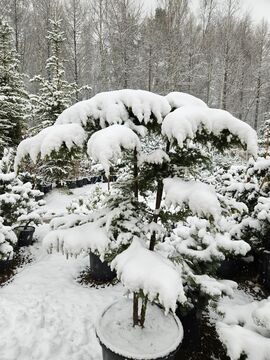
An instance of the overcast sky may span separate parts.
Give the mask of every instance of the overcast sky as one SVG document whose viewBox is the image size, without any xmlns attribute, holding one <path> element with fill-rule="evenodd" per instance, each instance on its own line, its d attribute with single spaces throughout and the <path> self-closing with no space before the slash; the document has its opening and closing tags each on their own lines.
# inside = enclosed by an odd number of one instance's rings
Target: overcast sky
<svg viewBox="0 0 270 360">
<path fill-rule="evenodd" d="M 259 21 L 264 18 L 270 22 L 270 0 L 241 0 L 243 9 L 248 10 L 254 19 L 255 21 Z M 154 9 L 155 5 L 157 4 L 158 0 L 140 0 L 146 7 L 146 8 L 150 10 Z M 198 0 L 189 0 L 193 2 L 195 9 L 198 3 Z"/>
</svg>

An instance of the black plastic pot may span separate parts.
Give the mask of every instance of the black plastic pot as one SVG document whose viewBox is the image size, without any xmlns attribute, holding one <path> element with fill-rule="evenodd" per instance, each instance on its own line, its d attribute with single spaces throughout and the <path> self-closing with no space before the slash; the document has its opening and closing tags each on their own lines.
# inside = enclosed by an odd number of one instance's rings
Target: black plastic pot
<svg viewBox="0 0 270 360">
<path fill-rule="evenodd" d="M 119 334 L 109 333 L 113 336 L 115 335 L 117 340 L 113 347 L 113 349 L 108 347 L 106 344 L 106 334 L 104 338 L 104 336 L 101 323 L 108 312 L 112 311 L 113 314 L 117 313 L 118 309 L 117 305 L 113 310 L 111 308 L 118 304 L 122 310 L 127 304 L 126 300 L 122 299 L 113 303 L 108 307 L 104 311 L 98 320 L 96 324 L 96 335 L 102 348 L 103 360 L 138 360 L 135 354 L 132 356 L 130 353 L 129 355 L 125 354 L 128 350 L 127 349 L 122 349 L 119 340 Z M 178 334 L 174 334 L 176 335 L 175 339 L 170 339 L 175 342 L 174 347 L 172 347 L 172 343 L 170 348 L 175 350 L 162 351 L 163 355 L 159 352 L 155 358 L 154 354 L 151 356 L 146 356 L 147 360 L 167 360 L 180 359 L 176 355 L 179 349 L 182 345 L 181 341 L 182 341 L 183 332 L 182 325 L 175 315 L 174 318 L 178 328 Z M 106 324 L 110 321 L 114 323 L 122 322 L 121 316 L 117 316 L 117 321 L 114 315 L 111 320 L 107 318 L 104 324 Z M 129 310 L 133 309 L 132 308 L 132 300 L 128 298 L 129 306 Z M 139 350 L 139 344 L 137 343 L 136 349 Z M 152 339 L 155 344 L 157 341 L 157 339 Z M 162 339 L 162 334 L 161 332 L 159 340 Z M 166 331 L 166 322 L 165 325 L 164 332 Z M 165 310 L 161 309 L 159 310 L 162 312 Z M 110 340 L 110 344 L 113 344 Z M 155 305 L 158 307 L 160 305 Z M 118 328 L 118 324 L 116 328 Z M 131 337 L 129 340 L 131 341 Z"/>
<path fill-rule="evenodd" d="M 88 178 L 83 178 L 82 181 L 83 181 L 83 185 L 87 185 L 88 183 Z"/>
<path fill-rule="evenodd" d="M 67 179 L 66 184 L 69 189 L 73 189 L 77 187 L 77 182 L 74 180 L 68 180 Z"/>
<path fill-rule="evenodd" d="M 44 194 L 39 195 L 35 196 L 35 200 L 38 201 L 42 200 L 44 198 Z"/>
<path fill-rule="evenodd" d="M 103 360 L 138 360 L 133 358 L 129 358 L 127 359 L 126 357 L 119 354 L 115 353 L 109 349 L 99 340 L 100 344 L 102 348 L 102 352 Z M 154 360 L 176 360 L 180 359 L 176 356 L 178 349 L 177 349 L 165 357 L 163 357 L 155 358 Z"/>
<path fill-rule="evenodd" d="M 76 181 L 77 187 L 83 187 L 84 185 L 84 180 L 83 179 L 79 179 L 77 180 Z"/>
<path fill-rule="evenodd" d="M 180 320 L 182 324 L 184 331 L 184 337 L 182 341 L 181 346 L 177 352 L 177 359 L 180 358 L 181 353 L 186 350 L 191 348 L 199 351 L 201 347 L 201 328 L 202 308 L 195 307 L 187 311 L 183 311 L 180 306 L 176 309 L 176 314 Z"/>
<path fill-rule="evenodd" d="M 39 186 L 39 190 L 45 194 L 49 193 L 52 189 L 52 184 L 42 184 Z"/>
<path fill-rule="evenodd" d="M 240 257 L 241 256 L 231 259 L 227 259 L 223 261 L 217 271 L 217 273 L 218 277 L 226 279 L 234 280 L 239 279 L 246 279 L 246 280 L 254 276 L 255 268 L 254 258 L 252 256 Z"/>
<path fill-rule="evenodd" d="M 23 226 L 19 226 L 15 228 L 14 229 L 18 239 L 17 246 L 19 247 L 32 245 L 33 243 L 33 235 L 35 231 L 35 229 L 33 226 L 29 226 L 25 227 Z"/>
<path fill-rule="evenodd" d="M 257 263 L 257 268 L 260 282 L 264 285 L 267 290 L 270 291 L 270 251 L 266 250 L 262 250 L 262 251 L 258 253 L 256 257 Z"/>
<path fill-rule="evenodd" d="M 98 256 L 91 252 L 90 253 L 90 269 L 92 277 L 96 280 L 101 281 L 107 282 L 113 280 L 116 276 L 116 272 L 111 270 L 111 269 L 106 261 L 102 262 Z"/>
<path fill-rule="evenodd" d="M 13 260 L 6 259 L 8 260 L 0 260 L 0 273 L 6 271 L 8 271 L 11 267 L 13 263 Z"/>
</svg>

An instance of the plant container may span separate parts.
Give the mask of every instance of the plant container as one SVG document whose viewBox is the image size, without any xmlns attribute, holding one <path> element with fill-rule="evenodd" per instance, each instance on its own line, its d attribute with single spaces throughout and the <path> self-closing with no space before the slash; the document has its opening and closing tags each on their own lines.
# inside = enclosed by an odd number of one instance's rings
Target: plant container
<svg viewBox="0 0 270 360">
<path fill-rule="evenodd" d="M 73 189 L 77 187 L 77 183 L 76 180 L 68 180 L 67 179 L 66 184 L 69 189 Z"/>
<path fill-rule="evenodd" d="M 270 251 L 268 250 L 262 250 L 257 254 L 256 258 L 257 262 L 257 266 L 259 277 L 260 282 L 264 285 L 267 290 L 270 291 Z"/>
<path fill-rule="evenodd" d="M 124 360 L 128 359 L 135 360 L 173 360 L 180 345 L 183 337 L 183 328 L 179 319 L 174 315 L 170 313 L 165 315 L 164 310 L 155 304 L 148 304 L 146 314 L 146 318 L 144 328 L 133 327 L 132 310 L 132 300 L 124 298 L 113 303 L 105 309 L 99 318 L 96 327 L 96 333 L 99 341 L 102 348 L 103 360 Z"/>
<path fill-rule="evenodd" d="M 39 186 L 39 190 L 45 194 L 49 193 L 52 189 L 52 184 L 42 184 Z"/>
<path fill-rule="evenodd" d="M 90 183 L 93 184 L 97 183 L 102 181 L 102 176 L 94 176 L 90 178 Z"/>
<path fill-rule="evenodd" d="M 43 200 L 44 196 L 44 193 L 41 194 L 36 196 L 35 195 L 35 200 L 38 201 Z"/>
<path fill-rule="evenodd" d="M 19 226 L 14 228 L 14 232 L 16 233 L 18 239 L 17 246 L 19 247 L 32 245 L 33 243 L 33 235 L 35 231 L 35 227 L 31 226 L 26 226 L 28 227 L 23 226 Z"/>
<path fill-rule="evenodd" d="M 13 263 L 13 260 L 11 259 L 0 259 L 0 273 L 7 271 L 10 269 Z"/>
<path fill-rule="evenodd" d="M 184 330 L 184 337 L 181 346 L 176 354 L 180 356 L 182 352 L 183 351 L 193 348 L 192 349 L 200 350 L 201 346 L 201 328 L 202 308 L 194 306 L 194 308 L 186 310 L 181 308 L 181 306 L 179 306 L 176 311 L 176 315 L 177 315 L 181 322 Z"/>
<path fill-rule="evenodd" d="M 90 271 L 92 276 L 95 280 L 107 282 L 113 280 L 116 276 L 116 272 L 111 270 L 111 269 L 107 262 L 105 261 L 102 262 L 99 257 L 95 254 L 91 252 L 90 253 Z"/>
<path fill-rule="evenodd" d="M 83 185 L 87 185 L 89 182 L 88 183 L 88 178 L 84 177 L 86 178 L 81 179 L 83 180 Z"/>
<path fill-rule="evenodd" d="M 250 255 L 244 257 L 242 256 L 236 257 L 232 259 L 227 259 L 223 261 L 217 271 L 217 275 L 221 278 L 228 279 L 232 280 L 241 278 L 246 279 L 248 279 L 252 277 L 254 273 L 254 257 Z"/>
<path fill-rule="evenodd" d="M 79 186 L 79 188 L 84 186 L 84 180 L 82 179 L 77 179 L 76 182 L 78 188 Z"/>
</svg>

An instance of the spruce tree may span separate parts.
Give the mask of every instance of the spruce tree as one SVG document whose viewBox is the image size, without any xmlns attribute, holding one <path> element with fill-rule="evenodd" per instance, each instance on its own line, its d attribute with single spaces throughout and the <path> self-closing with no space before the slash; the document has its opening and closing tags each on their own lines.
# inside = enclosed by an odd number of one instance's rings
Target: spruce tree
<svg viewBox="0 0 270 360">
<path fill-rule="evenodd" d="M 11 27 L 6 23 L 0 20 L 0 154 L 3 154 L 4 147 L 14 147 L 21 141 L 23 130 L 30 107 L 28 96 L 23 83 L 23 75 L 19 73 L 19 62 L 13 42 L 13 32 Z"/>
<path fill-rule="evenodd" d="M 63 51 L 65 40 L 64 34 L 61 30 L 61 26 L 62 20 L 50 20 L 51 28 L 47 37 L 49 41 L 52 55 L 47 59 L 46 68 L 48 74 L 48 78 L 45 78 L 39 75 L 34 77 L 31 81 L 38 83 L 39 87 L 39 91 L 38 94 L 33 96 L 32 100 L 34 108 L 34 121 L 35 125 L 32 130 L 32 134 L 38 133 L 39 131 L 48 126 L 53 125 L 58 116 L 69 106 L 71 105 L 73 97 L 78 90 L 77 85 L 68 83 L 65 78 L 65 73 L 63 59 Z"/>
</svg>

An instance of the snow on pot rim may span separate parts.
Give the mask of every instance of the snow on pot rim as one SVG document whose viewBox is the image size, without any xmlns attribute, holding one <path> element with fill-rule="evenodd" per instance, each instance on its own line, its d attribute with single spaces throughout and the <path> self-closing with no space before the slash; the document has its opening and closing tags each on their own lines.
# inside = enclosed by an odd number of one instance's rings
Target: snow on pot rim
<svg viewBox="0 0 270 360">
<path fill-rule="evenodd" d="M 132 311 L 132 300 L 125 298 L 114 302 L 105 308 L 100 316 L 96 325 L 96 333 L 99 341 L 111 351 L 124 357 L 132 359 L 145 359 L 143 360 L 157 359 L 168 356 L 178 348 L 183 338 L 183 328 L 181 322 L 178 317 L 171 313 L 165 315 L 164 311 L 158 306 L 149 303 L 147 307 L 145 324 L 144 328 L 137 326 L 133 328 Z"/>
</svg>

